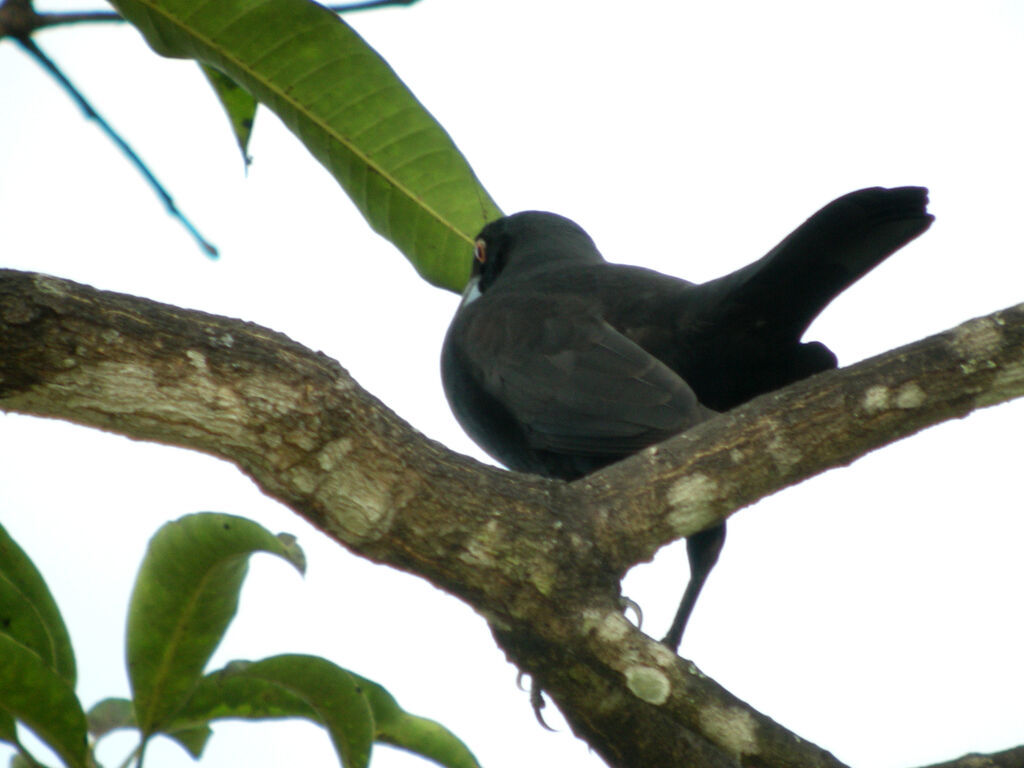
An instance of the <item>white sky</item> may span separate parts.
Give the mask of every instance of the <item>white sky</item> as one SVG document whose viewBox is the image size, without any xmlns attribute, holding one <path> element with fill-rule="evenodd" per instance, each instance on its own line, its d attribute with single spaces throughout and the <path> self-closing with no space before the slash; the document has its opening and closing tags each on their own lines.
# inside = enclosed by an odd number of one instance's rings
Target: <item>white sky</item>
<svg viewBox="0 0 1024 768">
<path fill-rule="evenodd" d="M 584 225 L 610 260 L 640 264 L 700 282 L 757 258 L 821 205 L 860 186 L 922 184 L 931 188 L 934 228 L 836 301 L 807 336 L 828 343 L 845 365 L 1024 299 L 1020 179 L 1024 177 L 1024 5 L 1011 1 L 656 3 L 424 0 L 412 8 L 356 15 L 350 19 L 448 129 L 503 209 L 555 209 Z M 779 722 L 860 768 L 918 765 L 1024 743 L 1022 495 L 1019 482 L 1024 403 L 1017 402 L 939 427 L 744 510 L 730 522 L 730 540 L 696 610 L 681 650 L 705 672 Z M 194 65 L 155 58 L 129 27 L 47 31 L 38 41 L 137 149 L 223 257 L 207 261 L 105 138 L 13 43 L 0 46 L 0 263 L 257 322 L 337 358 L 367 388 L 429 436 L 479 457 L 449 414 L 439 383 L 436 355 L 458 297 L 426 286 L 390 245 L 370 233 L 337 185 L 266 111 L 258 117 L 247 178 L 220 109 Z M 78 658 L 82 701 L 127 694 L 122 633 L 129 584 L 149 536 L 166 520 L 204 508 L 244 515 L 299 536 L 311 563 L 305 580 L 273 558 L 256 557 L 239 616 L 214 663 L 286 652 L 320 653 L 387 686 L 408 710 L 439 719 L 462 737 L 487 767 L 603 765 L 551 712 L 558 734 L 542 731 L 480 617 L 419 579 L 356 559 L 263 495 L 231 466 L 210 458 L 48 421 L 0 415 L 0 519 L 40 565 L 68 621 Z M 223 724 L 207 748 L 207 765 L 331 765 L 328 739 L 311 726 Z M 685 583 L 684 551 L 678 544 L 629 576 L 624 591 L 643 606 L 650 633 L 664 632 Z M 152 768 L 193 764 L 176 746 L 165 744 L 146 753 Z M 383 747 L 372 762 L 379 768 L 426 764 Z M 111 766 L 128 750 L 124 739 L 100 755 Z"/>
</svg>

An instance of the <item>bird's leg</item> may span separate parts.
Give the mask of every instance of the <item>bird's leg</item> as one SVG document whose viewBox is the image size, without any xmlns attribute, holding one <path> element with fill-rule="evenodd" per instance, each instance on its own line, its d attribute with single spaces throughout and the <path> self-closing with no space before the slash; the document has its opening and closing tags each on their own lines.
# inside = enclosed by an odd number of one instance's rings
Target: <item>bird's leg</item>
<svg viewBox="0 0 1024 768">
<path fill-rule="evenodd" d="M 690 572 L 690 579 L 677 612 L 668 632 L 661 642 L 673 650 L 678 650 L 685 627 L 706 579 L 716 563 L 725 540 L 726 527 L 724 523 L 699 532 L 687 538 L 687 550 Z"/>
</svg>

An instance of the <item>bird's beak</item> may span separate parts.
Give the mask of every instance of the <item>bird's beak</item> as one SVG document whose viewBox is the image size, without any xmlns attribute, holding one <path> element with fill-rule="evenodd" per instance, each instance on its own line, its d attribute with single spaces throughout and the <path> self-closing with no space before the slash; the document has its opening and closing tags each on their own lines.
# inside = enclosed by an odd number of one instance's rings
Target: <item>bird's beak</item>
<svg viewBox="0 0 1024 768">
<path fill-rule="evenodd" d="M 479 288 L 479 284 L 481 277 L 480 275 L 473 275 L 470 279 L 466 286 L 462 295 L 463 297 L 458 308 L 461 310 L 480 297 L 482 294 Z"/>
</svg>

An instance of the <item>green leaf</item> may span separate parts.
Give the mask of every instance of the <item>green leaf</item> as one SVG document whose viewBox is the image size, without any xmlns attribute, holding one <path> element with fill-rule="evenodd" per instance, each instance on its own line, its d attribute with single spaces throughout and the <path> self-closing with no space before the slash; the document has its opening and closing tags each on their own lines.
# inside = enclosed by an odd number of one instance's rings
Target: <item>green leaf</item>
<svg viewBox="0 0 1024 768">
<path fill-rule="evenodd" d="M 72 768 L 87 767 L 89 758 L 87 739 L 86 718 L 72 688 L 64 678 L 56 673 L 38 654 L 6 635 L 0 635 L 0 710 L 5 711 L 28 727 Z"/>
<path fill-rule="evenodd" d="M 92 707 L 86 715 L 90 734 L 98 741 L 115 730 L 137 728 L 132 701 L 121 698 L 109 698 L 101 701 Z M 199 759 L 212 733 L 211 729 L 204 723 L 198 726 L 190 725 L 177 728 L 170 727 L 162 734 L 175 741 L 195 759 Z"/>
<path fill-rule="evenodd" d="M 273 683 L 258 679 L 234 675 L 228 670 L 220 670 L 202 678 L 184 707 L 178 711 L 170 723 L 160 731 L 166 735 L 177 740 L 198 759 L 211 733 L 208 723 L 218 719 L 279 719 L 289 717 L 301 717 L 319 723 L 316 711 L 300 697 Z M 193 750 L 185 739 L 194 734 L 197 741 Z"/>
<path fill-rule="evenodd" d="M 368 764 L 374 733 L 374 723 L 369 705 L 355 676 L 325 659 L 313 656 L 289 654 L 277 656 L 254 662 L 233 662 L 225 671 L 226 675 L 252 679 L 278 688 L 281 692 L 295 696 L 308 706 L 312 714 L 310 718 L 326 728 L 344 768 L 362 768 Z"/>
<path fill-rule="evenodd" d="M 310 0 L 112 0 L 116 8 L 141 31 L 156 52 L 173 57 L 194 58 L 221 71 L 248 90 L 262 104 L 273 110 L 340 183 L 373 228 L 401 250 L 426 280 L 445 288 L 460 291 L 469 275 L 471 241 L 484 223 L 501 214 L 445 131 L 421 105 L 382 58 L 336 15 Z"/>
<path fill-rule="evenodd" d="M 171 728 L 183 728 L 205 723 L 218 719 L 247 719 L 254 720 L 299 717 L 318 722 L 316 711 L 300 695 L 293 693 L 277 684 L 255 677 L 248 677 L 238 673 L 250 662 L 241 662 L 243 668 L 231 663 L 227 668 L 210 673 L 200 681 L 186 705 L 177 713 L 171 723 Z"/>
<path fill-rule="evenodd" d="M 107 698 L 94 705 L 86 714 L 89 732 L 94 738 L 99 739 L 115 730 L 136 727 L 133 707 L 131 701 L 123 698 Z"/>
<path fill-rule="evenodd" d="M 479 768 L 479 763 L 463 742 L 442 725 L 432 720 L 409 714 L 402 709 L 391 694 L 379 684 L 353 674 L 370 703 L 375 723 L 375 740 L 415 753 L 448 768 Z"/>
<path fill-rule="evenodd" d="M 203 512 L 164 525 L 151 540 L 130 598 L 127 633 L 127 660 L 137 725 L 146 737 L 159 730 L 186 701 L 200 679 L 202 671 L 220 641 L 236 611 L 240 589 L 246 573 L 249 555 L 260 550 L 286 558 L 302 571 L 301 553 L 257 524 L 241 517 Z"/>
<path fill-rule="evenodd" d="M 193 757 L 196 761 L 201 757 L 207 743 L 212 735 L 212 730 L 207 726 L 203 725 L 190 728 L 178 729 L 170 729 L 163 733 L 169 738 L 175 741 Z"/>
<path fill-rule="evenodd" d="M 246 167 L 252 162 L 247 150 L 252 130 L 258 103 L 247 91 L 230 78 L 214 68 L 200 64 L 201 69 L 212 87 L 228 117 Z"/>
<path fill-rule="evenodd" d="M 182 727 L 228 718 L 257 720 L 298 716 L 323 725 L 327 720 L 316 698 L 310 698 L 310 692 L 334 705 L 342 698 L 338 694 L 326 692 L 322 686 L 339 684 L 343 693 L 354 691 L 364 697 L 372 715 L 373 739 L 412 752 L 449 768 L 479 768 L 479 764 L 465 745 L 447 729 L 434 721 L 412 715 L 402 710 L 390 693 L 378 684 L 341 668 L 326 660 L 308 656 L 293 655 L 272 658 L 258 663 L 236 662 L 203 678 L 188 703 L 174 718 L 173 727 Z M 362 717 L 363 706 L 353 701 L 348 706 L 355 708 L 358 717 Z M 351 715 L 342 712 L 339 721 L 344 724 Z M 275 664 L 273 676 L 265 671 Z M 336 677 L 338 683 L 329 682 Z"/>
<path fill-rule="evenodd" d="M 5 711 L 0 710 L 0 742 L 4 742 L 15 745 L 19 744 L 17 736 L 16 724 L 13 716 Z"/>
<path fill-rule="evenodd" d="M 33 651 L 73 688 L 76 677 L 75 660 L 68 632 L 56 604 L 41 575 L 27 555 L 0 525 L 0 631 Z"/>
</svg>

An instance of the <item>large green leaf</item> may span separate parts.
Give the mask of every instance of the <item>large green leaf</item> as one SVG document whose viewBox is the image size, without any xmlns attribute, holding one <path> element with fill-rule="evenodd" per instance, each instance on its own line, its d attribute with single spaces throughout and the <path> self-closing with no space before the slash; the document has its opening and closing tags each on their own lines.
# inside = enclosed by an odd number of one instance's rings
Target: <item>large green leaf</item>
<svg viewBox="0 0 1024 768">
<path fill-rule="evenodd" d="M 246 573 L 249 555 L 262 550 L 285 558 L 302 570 L 301 554 L 290 537 L 282 540 L 252 521 L 230 515 L 205 513 L 187 516 L 163 526 L 151 540 L 130 598 L 127 632 L 127 660 L 137 725 L 147 736 L 159 730 L 188 699 L 236 611 L 240 589 Z"/>
<path fill-rule="evenodd" d="M 286 654 L 252 662 L 235 662 L 224 672 L 258 681 L 280 689 L 280 693 L 296 697 L 312 711 L 311 718 L 326 729 L 343 766 L 347 768 L 363 768 L 368 764 L 374 735 L 374 722 L 370 707 L 356 677 L 325 659 L 319 657 L 296 654 Z"/>
<path fill-rule="evenodd" d="M 34 652 L 73 688 L 76 676 L 74 655 L 67 630 L 56 604 L 41 575 L 27 555 L 0 525 L 0 620 L 0 632 L 8 635 Z"/>
<path fill-rule="evenodd" d="M 88 761 L 86 718 L 70 684 L 53 670 L 39 655 L 7 635 L 0 634 L 0 710 L 8 713 L 28 727 L 72 768 L 86 768 Z"/>
<path fill-rule="evenodd" d="M 112 0 L 117 9 L 142 32 L 151 46 L 162 55 L 196 59 L 217 69 L 247 89 L 260 102 L 273 110 L 337 179 L 372 226 L 401 250 L 430 283 L 460 291 L 468 276 L 470 240 L 485 222 L 501 214 L 449 137 L 380 56 L 338 17 L 310 0 Z"/>
</svg>

